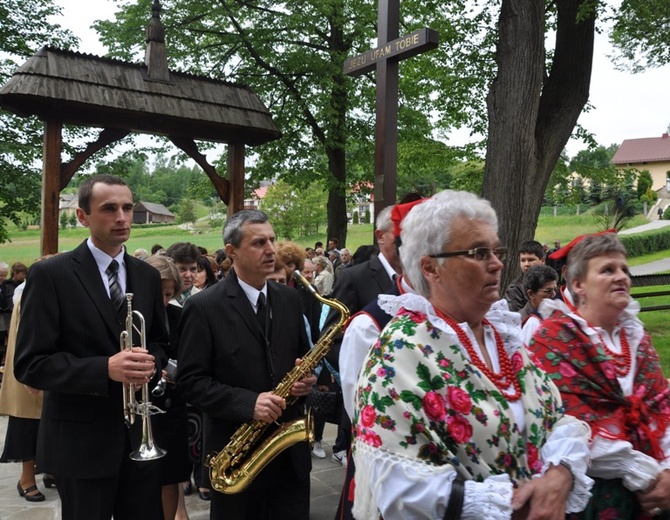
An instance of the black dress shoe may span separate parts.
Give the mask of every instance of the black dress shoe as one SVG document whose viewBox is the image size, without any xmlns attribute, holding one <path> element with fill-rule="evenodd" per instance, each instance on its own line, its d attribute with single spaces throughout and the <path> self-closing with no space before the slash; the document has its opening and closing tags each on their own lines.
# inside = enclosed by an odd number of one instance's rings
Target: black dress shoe
<svg viewBox="0 0 670 520">
<path fill-rule="evenodd" d="M 54 477 L 50 475 L 44 473 L 43 478 L 43 483 L 46 488 L 49 488 L 56 487 L 56 483 Z"/>
<path fill-rule="evenodd" d="M 191 484 L 190 483 L 183 486 L 183 491 L 185 496 L 190 496 L 192 493 L 193 492 L 193 488 Z"/>
<path fill-rule="evenodd" d="M 17 488 L 19 495 L 25 499 L 30 502 L 40 502 L 45 500 L 45 496 L 39 491 L 36 485 L 31 486 L 25 489 L 21 488 L 20 482 L 17 483 Z M 37 491 L 37 493 L 30 495 L 28 493 L 34 492 L 32 491 Z"/>
<path fill-rule="evenodd" d="M 210 501 L 211 499 L 211 491 L 209 490 L 198 491 L 199 498 L 205 501 Z"/>
</svg>

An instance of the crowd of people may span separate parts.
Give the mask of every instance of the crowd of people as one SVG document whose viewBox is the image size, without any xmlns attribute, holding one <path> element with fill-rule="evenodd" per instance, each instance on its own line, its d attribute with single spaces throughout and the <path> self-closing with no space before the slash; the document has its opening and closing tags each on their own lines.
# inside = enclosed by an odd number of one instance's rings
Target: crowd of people
<svg viewBox="0 0 670 520">
<path fill-rule="evenodd" d="M 21 462 L 17 493 L 32 503 L 44 500 L 35 475 L 58 490 L 63 519 L 189 519 L 183 495 L 196 492 L 209 506 L 211 520 L 309 519 L 311 460 L 327 456 L 322 440 L 326 417 L 315 410 L 313 446 L 306 442 L 310 425 L 303 419 L 316 391 L 333 395 L 343 411 L 336 416 L 337 434 L 330 459 L 344 467 L 342 493 L 334 519 L 639 519 L 666 516 L 670 510 L 670 390 L 651 340 L 638 317 L 639 306 L 631 297 L 625 249 L 613 230 L 577 238 L 564 247 L 526 241 L 519 248 L 520 275 L 506 288 L 501 287 L 501 273 L 510 260 L 498 234 L 498 217 L 488 201 L 467 192 L 444 190 L 427 199 L 413 195 L 379 213 L 375 223 L 375 246 L 364 246 L 352 253 L 335 238 L 308 248 L 277 238 L 265 212 L 245 209 L 226 219 L 222 248 L 211 253 L 190 241 L 126 251 L 132 220 L 132 192 L 122 178 L 98 174 L 81 183 L 77 218 L 90 235 L 77 249 L 25 265 L 0 263 L 0 333 L 5 376 L 0 389 L 0 413 L 10 416 L 1 462 Z M 329 352 L 313 366 L 304 363 L 327 330 L 336 330 Z M 146 443 L 154 443 L 166 453 L 133 461 Z M 352 316 L 339 331 L 341 310 L 328 299 L 340 301 Z M 141 313 L 141 331 L 127 325 Z M 133 347 L 124 348 L 120 338 L 130 335 Z"/>
</svg>

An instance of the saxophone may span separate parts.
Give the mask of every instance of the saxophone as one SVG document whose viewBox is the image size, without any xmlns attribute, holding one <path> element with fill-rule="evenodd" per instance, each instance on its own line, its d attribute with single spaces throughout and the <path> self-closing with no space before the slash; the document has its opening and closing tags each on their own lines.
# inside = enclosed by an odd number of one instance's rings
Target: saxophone
<svg viewBox="0 0 670 520">
<path fill-rule="evenodd" d="M 259 445 L 259 441 L 270 424 L 260 420 L 255 420 L 242 424 L 235 432 L 226 446 L 219 452 L 214 452 L 208 455 L 205 463 L 209 468 L 210 480 L 214 490 L 227 494 L 237 494 L 247 488 L 264 467 L 280 453 L 297 442 L 308 441 L 311 447 L 314 442 L 314 423 L 310 409 L 307 416 L 281 425 Z M 339 301 L 319 295 L 306 279 L 296 270 L 294 274 L 296 279 L 312 293 L 322 303 L 338 310 L 341 318 L 322 335 L 317 343 L 302 359 L 300 364 L 295 366 L 279 383 L 273 390 L 274 394 L 283 397 L 289 405 L 294 403 L 297 398 L 289 394 L 294 384 L 314 371 L 324 356 L 328 353 L 335 338 L 342 332 L 349 317 L 349 309 Z"/>
</svg>

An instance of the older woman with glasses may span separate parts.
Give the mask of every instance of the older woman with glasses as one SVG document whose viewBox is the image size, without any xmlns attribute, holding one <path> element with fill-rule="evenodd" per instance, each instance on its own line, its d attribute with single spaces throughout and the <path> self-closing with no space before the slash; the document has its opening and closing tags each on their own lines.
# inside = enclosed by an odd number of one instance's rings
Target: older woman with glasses
<svg viewBox="0 0 670 520">
<path fill-rule="evenodd" d="M 592 500 L 584 513 L 573 518 L 590 519 L 638 519 L 662 515 L 666 519 L 670 510 L 670 424 L 669 386 L 650 338 L 638 316 L 639 304 L 631 299 L 629 294 L 631 283 L 624 246 L 614 233 L 578 237 L 567 257 L 566 280 L 569 294 L 566 302 L 546 299 L 539 310 L 545 318 L 528 347 L 537 355 L 538 362 L 548 371 L 561 392 L 566 412 L 589 422 L 593 433 L 590 452 L 591 465 L 587 473 L 595 479 Z"/>
<path fill-rule="evenodd" d="M 585 423 L 563 414 L 560 395 L 550 378 L 529 359 L 520 337 L 520 314 L 509 312 L 506 301 L 500 299 L 500 276 L 507 250 L 499 244 L 497 216 L 488 202 L 470 193 L 447 190 L 414 207 L 403 222 L 400 255 L 405 272 L 417 293 L 380 298 L 380 306 L 394 315 L 368 353 L 358 380 L 355 405 L 353 455 L 356 466 L 354 516 L 359 519 L 413 519 L 428 518 L 505 520 L 515 518 L 563 520 L 566 512 L 581 511 L 589 500 L 591 481 L 585 474 L 590 430 Z"/>
<path fill-rule="evenodd" d="M 524 274 L 523 283 L 524 291 L 528 300 L 525 306 L 519 310 L 522 321 L 522 337 L 525 344 L 528 344 L 533 334 L 540 325 L 542 318 L 538 310 L 541 302 L 546 298 L 552 298 L 557 294 L 558 288 L 558 275 L 553 268 L 545 265 L 531 266 Z"/>
</svg>

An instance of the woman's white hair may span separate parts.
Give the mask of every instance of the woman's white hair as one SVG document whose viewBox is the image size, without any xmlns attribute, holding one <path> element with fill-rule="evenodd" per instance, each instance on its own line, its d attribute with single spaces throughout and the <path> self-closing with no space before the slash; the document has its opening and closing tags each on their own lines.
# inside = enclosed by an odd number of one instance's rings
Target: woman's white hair
<svg viewBox="0 0 670 520">
<path fill-rule="evenodd" d="M 472 220 L 482 221 L 492 226 L 497 234 L 498 226 L 498 220 L 495 212 L 488 201 L 466 191 L 443 190 L 424 202 L 413 207 L 407 216 L 402 221 L 400 256 L 404 272 L 411 282 L 416 292 L 425 297 L 430 296 L 430 290 L 422 272 L 420 262 L 422 257 L 443 252 L 449 243 L 451 236 L 451 227 L 454 220 L 463 217 Z"/>
</svg>

